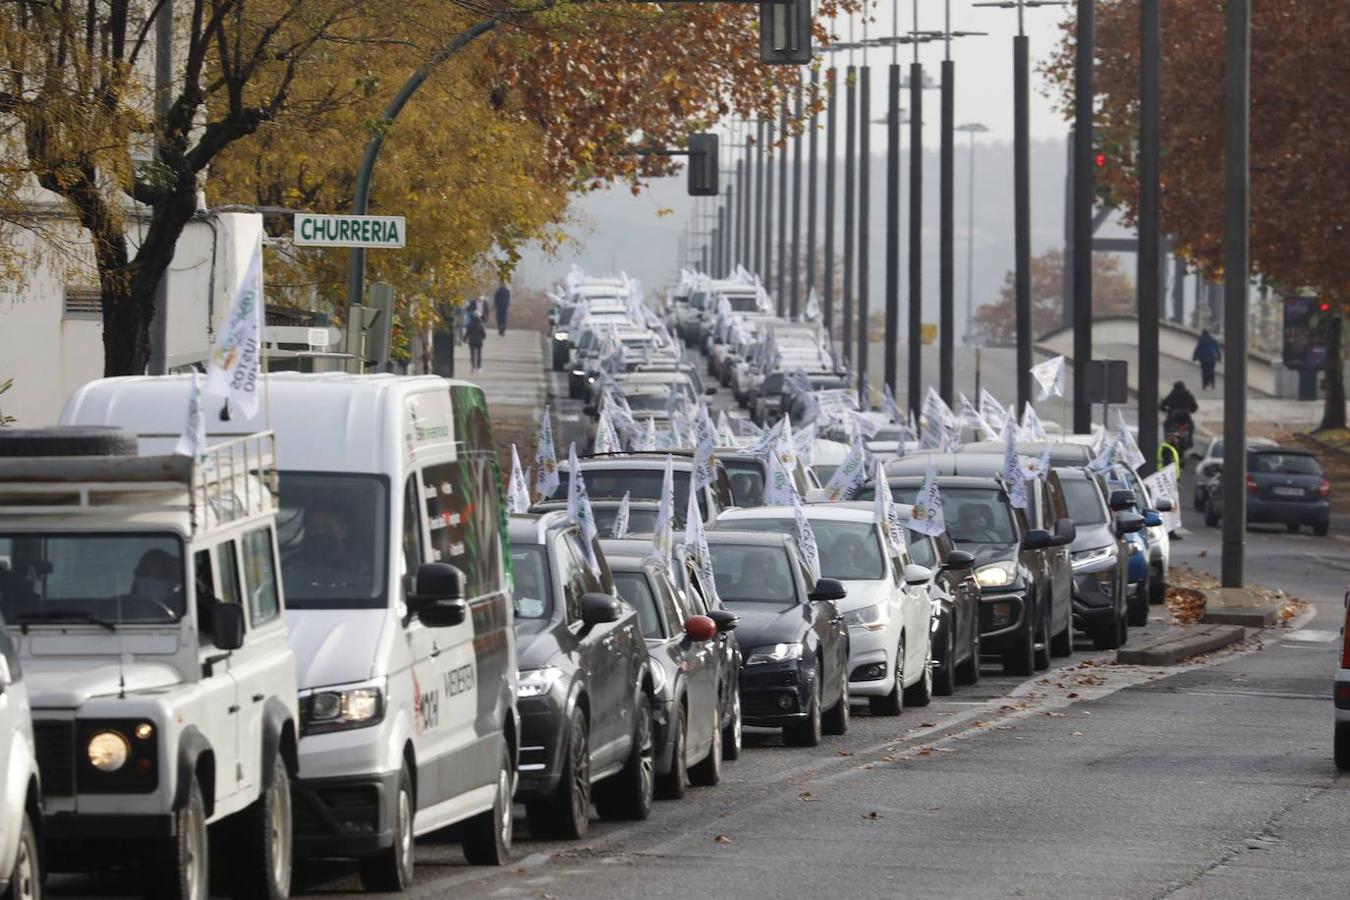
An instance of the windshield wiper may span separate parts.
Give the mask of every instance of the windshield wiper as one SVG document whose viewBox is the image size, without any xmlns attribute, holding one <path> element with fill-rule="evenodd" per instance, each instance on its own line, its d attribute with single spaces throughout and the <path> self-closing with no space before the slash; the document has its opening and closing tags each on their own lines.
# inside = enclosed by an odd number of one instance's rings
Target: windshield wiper
<svg viewBox="0 0 1350 900">
<path fill-rule="evenodd" d="M 48 610 L 21 614 L 17 618 L 17 622 L 52 621 L 82 621 L 100 626 L 114 633 L 117 629 L 115 624 L 86 611 L 72 610 Z"/>
</svg>

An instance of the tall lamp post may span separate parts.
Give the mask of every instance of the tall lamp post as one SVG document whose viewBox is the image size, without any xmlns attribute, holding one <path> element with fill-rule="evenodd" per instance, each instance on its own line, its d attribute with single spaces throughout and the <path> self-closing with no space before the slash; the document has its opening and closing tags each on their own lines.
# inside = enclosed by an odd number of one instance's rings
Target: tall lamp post
<svg viewBox="0 0 1350 900">
<path fill-rule="evenodd" d="M 1161 102 L 1161 0 L 1140 0 L 1141 46 L 1139 168 L 1139 213 L 1137 266 L 1139 373 L 1139 443 L 1146 471 L 1152 471 L 1158 452 L 1159 353 L 1159 321 L 1162 317 L 1160 204 Z"/>
<path fill-rule="evenodd" d="M 824 296 L 823 311 L 827 337 L 833 350 L 835 283 L 834 277 L 836 220 L 835 215 L 837 152 L 837 96 L 838 68 L 833 66 L 826 71 L 826 142 L 824 220 Z"/>
<path fill-rule="evenodd" d="M 792 192 L 791 253 L 790 296 L 790 316 L 794 321 L 799 318 L 801 311 L 801 243 L 803 122 L 803 88 L 799 78 L 795 93 L 794 117 L 796 121 L 796 131 L 793 138 Z"/>
<path fill-rule="evenodd" d="M 990 130 L 984 124 L 971 122 L 956 126 L 955 131 L 969 134 L 968 155 L 968 194 L 967 217 L 967 237 L 965 325 L 965 341 L 970 344 L 973 339 L 973 250 L 974 216 L 975 159 L 974 142 L 976 134 L 986 133 Z"/>
<path fill-rule="evenodd" d="M 806 256 L 806 292 L 808 296 L 816 287 L 817 268 L 816 260 L 818 144 L 819 69 L 813 68 L 811 72 L 809 96 L 812 110 L 809 120 L 807 195 Z"/>
</svg>

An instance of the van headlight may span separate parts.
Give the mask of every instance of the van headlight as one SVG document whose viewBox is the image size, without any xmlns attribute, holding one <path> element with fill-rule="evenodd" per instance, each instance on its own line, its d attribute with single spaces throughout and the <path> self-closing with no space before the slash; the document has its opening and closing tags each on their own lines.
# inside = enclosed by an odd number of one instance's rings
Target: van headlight
<svg viewBox="0 0 1350 900">
<path fill-rule="evenodd" d="M 754 648 L 745 661 L 746 666 L 786 662 L 800 659 L 803 647 L 799 641 L 790 643 L 782 643 Z"/>
<path fill-rule="evenodd" d="M 368 727 L 381 722 L 385 711 L 384 684 L 382 679 L 379 683 L 372 683 L 337 689 L 318 689 L 301 698 L 302 734 L 314 734 Z"/>
<path fill-rule="evenodd" d="M 568 332 L 564 331 L 557 331 L 554 335 L 554 339 L 560 341 L 566 341 L 569 336 Z"/>
<path fill-rule="evenodd" d="M 890 619 L 890 613 L 886 604 L 874 604 L 844 614 L 845 623 L 850 627 L 859 627 L 871 631 L 880 631 L 888 626 Z"/>
<path fill-rule="evenodd" d="M 106 730 L 94 733 L 89 740 L 86 750 L 90 765 L 102 772 L 109 773 L 118 771 L 126 762 L 130 753 L 130 744 L 124 736 L 116 731 Z"/>
<path fill-rule="evenodd" d="M 976 569 L 975 576 L 978 583 L 981 587 L 1002 587 L 1013 583 L 1016 578 L 1016 565 L 1010 561 L 995 562 Z"/>
<path fill-rule="evenodd" d="M 536 669 L 526 670 L 519 672 L 517 691 L 518 698 L 526 698 L 542 696 L 548 693 L 561 676 L 561 670 L 552 666 L 546 666 Z"/>
<path fill-rule="evenodd" d="M 1117 554 L 1116 545 L 1108 545 L 1103 547 L 1086 550 L 1076 551 L 1071 554 L 1072 568 L 1076 570 L 1114 559 Z"/>
</svg>

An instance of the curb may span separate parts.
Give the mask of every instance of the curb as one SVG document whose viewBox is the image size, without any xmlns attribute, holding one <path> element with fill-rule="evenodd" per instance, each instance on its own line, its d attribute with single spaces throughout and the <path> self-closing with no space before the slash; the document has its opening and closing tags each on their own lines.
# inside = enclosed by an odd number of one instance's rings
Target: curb
<svg viewBox="0 0 1350 900">
<path fill-rule="evenodd" d="M 1277 611 L 1267 608 L 1256 608 L 1244 611 L 1230 610 L 1206 611 L 1201 620 L 1203 624 L 1240 626 L 1260 629 L 1270 627 L 1274 624 L 1277 618 Z"/>
<path fill-rule="evenodd" d="M 1246 633 L 1244 628 L 1238 625 L 1214 624 L 1190 628 L 1180 635 L 1166 635 L 1150 643 L 1135 647 L 1119 649 L 1116 654 L 1117 663 L 1125 664 L 1159 666 L 1171 666 L 1187 658 L 1216 650 L 1243 640 Z"/>
</svg>

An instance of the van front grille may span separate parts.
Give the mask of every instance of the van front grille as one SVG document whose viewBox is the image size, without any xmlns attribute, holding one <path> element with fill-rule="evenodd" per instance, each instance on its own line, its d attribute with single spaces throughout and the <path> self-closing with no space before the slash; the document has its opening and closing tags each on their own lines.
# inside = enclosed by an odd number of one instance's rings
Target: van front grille
<svg viewBox="0 0 1350 900">
<path fill-rule="evenodd" d="M 34 720 L 35 752 L 42 780 L 42 790 L 45 796 L 73 796 L 75 779 L 75 729 L 73 721 L 55 720 Z"/>
</svg>

